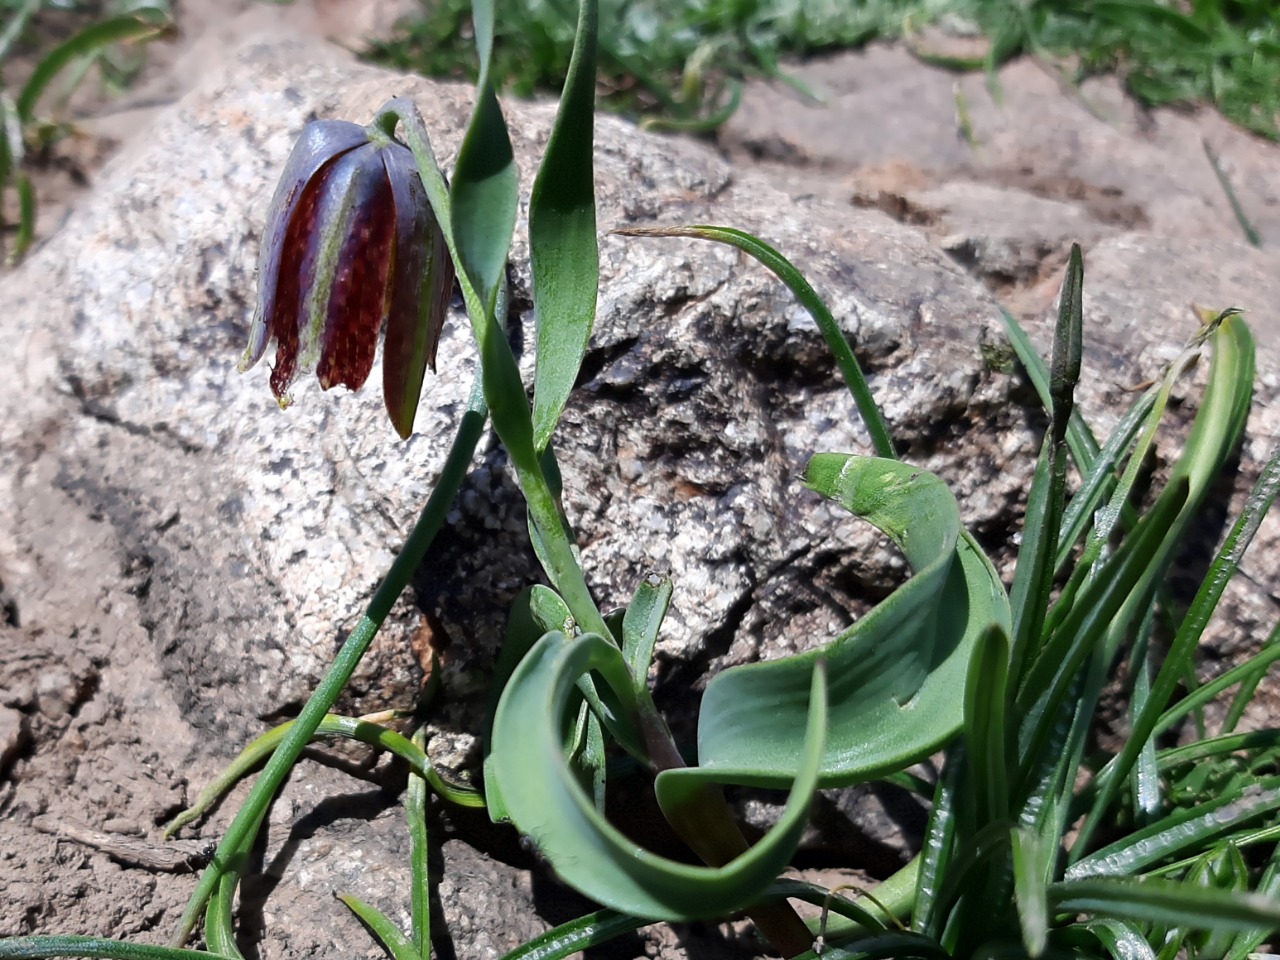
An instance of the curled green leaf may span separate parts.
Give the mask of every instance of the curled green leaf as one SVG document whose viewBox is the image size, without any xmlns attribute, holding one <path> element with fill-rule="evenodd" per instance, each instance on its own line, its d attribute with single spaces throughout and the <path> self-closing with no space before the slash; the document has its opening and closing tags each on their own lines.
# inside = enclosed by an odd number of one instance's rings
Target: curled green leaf
<svg viewBox="0 0 1280 960">
<path fill-rule="evenodd" d="M 831 724 L 820 778 L 824 787 L 860 782 L 907 766 L 937 750 L 961 728 L 966 675 L 976 641 L 989 626 L 1008 632 L 1011 618 L 1005 591 L 991 563 L 962 528 L 954 496 L 936 476 L 898 461 L 839 454 L 821 454 L 811 459 L 805 483 L 883 531 L 901 548 L 915 575 L 840 636 L 815 650 L 780 660 L 737 667 L 716 675 L 705 693 L 698 728 L 699 770 L 713 771 L 721 782 L 784 787 L 794 777 L 794 758 L 804 739 L 809 677 L 817 659 L 827 660 L 831 679 Z"/>
<path fill-rule="evenodd" d="M 489 773 L 495 777 L 512 819 L 567 883 L 608 907 L 639 917 L 674 920 L 724 915 L 757 900 L 789 861 L 805 825 L 810 798 L 815 787 L 827 720 L 825 672 L 817 669 L 810 676 L 811 699 L 807 738 L 791 760 L 795 786 L 781 820 L 759 843 L 724 867 L 695 867 L 660 857 L 639 847 L 601 816 L 581 787 L 563 753 L 565 712 L 580 677 L 593 670 L 625 711 L 636 709 L 630 676 L 620 649 L 595 633 L 571 639 L 552 632 L 536 644 L 512 676 L 496 713 Z M 659 777 L 678 795 L 688 784 L 675 776 L 686 771 L 672 770 Z"/>
</svg>

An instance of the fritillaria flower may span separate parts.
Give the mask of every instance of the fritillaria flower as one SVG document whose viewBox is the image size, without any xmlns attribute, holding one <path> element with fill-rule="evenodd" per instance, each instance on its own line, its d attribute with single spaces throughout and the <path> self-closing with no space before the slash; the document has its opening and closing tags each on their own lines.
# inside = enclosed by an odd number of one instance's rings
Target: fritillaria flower
<svg viewBox="0 0 1280 960">
<path fill-rule="evenodd" d="M 302 375 L 314 369 L 323 389 L 339 384 L 358 390 L 372 370 L 379 335 L 385 325 L 383 357 L 385 403 L 394 427 L 402 438 L 410 435 L 426 366 L 435 369 L 435 352 L 451 295 L 454 271 L 443 236 L 426 197 L 412 153 L 376 121 L 367 128 L 345 121 L 309 122 L 291 153 L 271 204 L 259 259 L 259 295 L 247 349 L 238 367 L 243 372 L 259 361 L 272 337 L 278 346 L 269 384 L 282 407 L 290 404 L 289 387 Z"/>
</svg>

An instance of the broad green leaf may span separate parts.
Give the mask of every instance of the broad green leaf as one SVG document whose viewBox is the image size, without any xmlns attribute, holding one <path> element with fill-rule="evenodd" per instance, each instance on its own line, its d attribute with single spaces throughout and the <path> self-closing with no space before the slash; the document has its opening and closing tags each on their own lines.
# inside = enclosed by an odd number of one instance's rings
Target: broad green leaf
<svg viewBox="0 0 1280 960">
<path fill-rule="evenodd" d="M 1280 898 L 1195 887 L 1184 883 L 1148 878 L 1101 877 L 1088 879 L 1063 881 L 1049 885 L 1048 898 L 1052 908 L 1060 912 L 1079 913 L 1143 923 L 1160 923 L 1181 928 L 1202 929 L 1247 930 L 1262 926 L 1280 930 Z"/>
<path fill-rule="evenodd" d="M 600 636 L 588 633 L 571 640 L 552 632 L 539 641 L 521 663 L 503 695 L 495 721 L 491 768 L 516 826 L 527 834 L 565 882 L 606 906 L 639 917 L 675 920 L 725 915 L 757 899 L 789 861 L 805 825 L 809 803 L 815 786 L 827 716 L 822 670 L 812 677 L 813 698 L 808 740 L 793 757 L 796 786 L 778 824 L 754 847 L 722 868 L 696 867 L 662 858 L 639 848 L 603 818 L 581 789 L 562 752 L 566 708 L 582 675 L 593 670 L 626 710 L 636 710 L 630 675 L 619 648 Z M 662 778 L 682 771 L 666 771 Z"/>
<path fill-rule="evenodd" d="M 915 573 L 908 581 L 837 638 L 819 648 L 785 659 L 731 668 L 714 677 L 704 694 L 698 732 L 699 767 L 717 773 L 725 782 L 784 787 L 794 777 L 795 759 L 804 740 L 810 678 L 817 659 L 827 660 L 831 679 L 831 726 L 820 779 L 824 786 L 851 784 L 903 768 L 935 751 L 960 729 L 966 676 L 976 639 L 991 625 L 1008 631 L 1011 617 L 1000 579 L 979 547 L 963 532 L 954 496 L 936 476 L 897 461 L 824 453 L 811 459 L 805 483 L 883 531 L 899 546 Z"/>
<path fill-rule="evenodd" d="M 670 577 L 651 573 L 642 580 L 625 612 L 622 627 L 623 653 L 638 693 L 647 689 L 647 676 L 658 634 L 670 604 L 674 588 Z"/>
<path fill-rule="evenodd" d="M 896 455 L 888 427 L 842 330 L 821 299 L 797 268 L 776 250 L 753 235 L 732 228 L 707 225 L 693 225 L 681 227 L 635 227 L 614 229 L 614 233 L 627 236 L 674 237 L 688 237 L 711 240 L 732 246 L 750 255 L 772 271 L 792 292 L 813 318 L 833 355 L 871 437 L 874 448 L 879 457 L 893 459 Z"/>
<path fill-rule="evenodd" d="M 581 0 L 576 37 L 557 117 L 534 184 L 529 207 L 530 262 L 537 327 L 537 343 L 533 415 L 535 448 L 540 452 L 548 444 L 577 377 L 594 322 L 599 274 L 593 166 L 593 136 L 598 0 Z"/>
<path fill-rule="evenodd" d="M 493 37 L 494 0 L 473 0 L 473 19 L 480 69 L 474 110 L 459 151 L 450 195 L 453 234 L 459 271 L 466 274 L 487 314 L 492 314 L 499 284 L 504 274 L 516 216 L 518 176 L 507 128 L 489 74 L 490 59 Z"/>
<path fill-rule="evenodd" d="M 423 960 L 423 956 L 414 945 L 385 914 L 351 894 L 340 893 L 336 896 L 370 929 L 395 960 Z"/>
</svg>

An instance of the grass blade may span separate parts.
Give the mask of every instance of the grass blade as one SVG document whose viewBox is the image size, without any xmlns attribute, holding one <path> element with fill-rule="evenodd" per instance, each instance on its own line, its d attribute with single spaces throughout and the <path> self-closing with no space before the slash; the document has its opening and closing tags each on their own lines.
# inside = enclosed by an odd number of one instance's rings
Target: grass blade
<svg viewBox="0 0 1280 960">
<path fill-rule="evenodd" d="M 1215 801 L 1177 812 L 1133 833 L 1098 851 L 1077 861 L 1066 872 L 1066 879 L 1074 880 L 1092 877 L 1129 875 L 1156 864 L 1161 860 L 1194 855 L 1204 844 L 1264 813 L 1280 808 L 1280 777 L 1269 777 L 1258 780 L 1255 788 L 1236 796 L 1221 797 Z"/>
<path fill-rule="evenodd" d="M 562 924 L 530 940 L 504 956 L 503 960 L 563 960 L 589 948 L 601 945 L 617 937 L 650 924 L 651 920 L 630 915 L 613 910 L 603 909 Z"/>
<path fill-rule="evenodd" d="M 373 933 L 395 960 L 424 960 L 422 955 L 413 944 L 385 914 L 351 894 L 337 894 L 337 898 L 345 904 Z"/>
<path fill-rule="evenodd" d="M 1006 820 L 1009 812 L 1006 704 L 1008 693 L 1009 640 L 998 627 L 992 626 L 980 637 L 974 649 L 965 691 L 964 733 L 967 759 L 966 772 L 972 795 L 971 806 L 977 825 Z"/>
<path fill-rule="evenodd" d="M 43 57 L 20 92 L 16 102 L 18 116 L 23 126 L 33 122 L 38 101 L 49 85 L 63 68 L 81 57 L 118 42 L 149 39 L 158 35 L 169 27 L 169 20 L 156 10 L 145 8 L 133 14 L 109 18 L 93 24 L 57 46 Z"/>
<path fill-rule="evenodd" d="M 1157 879 L 1136 879 L 1107 877 L 1087 880 L 1070 880 L 1051 884 L 1048 890 L 1049 902 L 1055 910 L 1071 913 L 1085 913 L 1140 923 L 1161 923 L 1180 928 L 1249 930 L 1259 927 L 1280 930 L 1280 899 L 1255 894 L 1224 891 Z"/>
<path fill-rule="evenodd" d="M 1276 448 L 1262 472 L 1242 512 L 1212 564 L 1187 613 L 1154 680 L 1147 706 L 1135 719 L 1130 737 L 1114 762 L 1115 771 L 1099 792 L 1081 833 L 1084 842 L 1102 815 L 1114 800 L 1190 664 L 1202 633 L 1280 486 L 1280 448 Z M 1254 373 L 1254 345 L 1248 329 L 1237 316 L 1224 314 L 1208 335 L 1215 345 L 1209 385 L 1182 459 L 1175 468 L 1171 482 L 1180 474 L 1198 482 L 1202 492 L 1208 486 L 1228 451 L 1237 440 L 1251 401 Z M 1190 467 L 1182 466 L 1204 446 L 1209 446 L 1208 457 Z M 1180 523 L 1170 529 L 1174 535 L 1180 534 Z"/>
<path fill-rule="evenodd" d="M 1022 930 L 1024 944 L 1031 957 L 1038 957 L 1045 949 L 1048 933 L 1048 915 L 1046 893 L 1046 874 L 1045 863 L 1047 856 L 1039 837 L 1027 831 L 1015 828 L 1011 833 L 1011 842 L 1014 882 L 1019 920 Z"/>
<path fill-rule="evenodd" d="M 642 580 L 624 614 L 622 630 L 622 649 L 637 692 L 647 689 L 647 676 L 657 639 L 672 598 L 674 586 L 671 577 L 650 573 Z"/>
<path fill-rule="evenodd" d="M 1010 601 L 1014 615 L 1011 671 L 1016 685 L 1023 663 L 1033 659 L 1042 640 L 1043 627 L 1052 589 L 1066 493 L 1067 457 L 1066 440 L 1074 407 L 1074 391 L 1081 373 L 1083 260 L 1080 245 L 1073 244 L 1061 295 L 1049 379 L 1051 422 L 1043 453 L 1033 481 Z"/>
<path fill-rule="evenodd" d="M 1261 238 L 1246 214 L 1223 168 L 1218 155 L 1210 145 L 1207 139 L 1202 137 L 1202 147 L 1220 185 L 1230 204 L 1235 217 L 1248 242 L 1253 246 L 1259 249 L 1262 245 Z"/>
<path fill-rule="evenodd" d="M 842 330 L 821 299 L 794 265 L 773 248 L 752 235 L 732 228 L 707 225 L 644 228 L 636 227 L 614 229 L 613 233 L 629 236 L 654 237 L 688 237 L 711 240 L 733 246 L 755 258 L 774 273 L 793 293 L 814 319 L 835 358 L 870 435 L 877 457 L 893 459 L 896 455 L 888 427 Z"/>
<path fill-rule="evenodd" d="M 431 948 L 430 931 L 429 840 L 427 824 L 428 782 L 423 776 L 411 771 L 406 789 L 405 808 L 411 843 L 410 869 L 411 873 L 411 907 L 412 927 L 411 944 L 420 960 L 429 960 Z M 412 744 L 425 755 L 426 739 L 426 728 L 424 724 L 416 730 L 411 739 Z"/>
<path fill-rule="evenodd" d="M 207 951 L 153 945 L 88 936 L 28 936 L 0 938 L 0 960 L 46 960 L 57 957 L 101 958 L 105 960 L 209 960 L 217 955 Z"/>
</svg>

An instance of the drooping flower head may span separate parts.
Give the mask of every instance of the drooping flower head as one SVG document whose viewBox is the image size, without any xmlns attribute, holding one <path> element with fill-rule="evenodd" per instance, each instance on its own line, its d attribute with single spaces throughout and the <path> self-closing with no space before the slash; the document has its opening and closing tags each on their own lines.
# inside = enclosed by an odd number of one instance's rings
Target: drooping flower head
<svg viewBox="0 0 1280 960">
<path fill-rule="evenodd" d="M 384 399 L 392 422 L 402 439 L 410 434 L 426 367 L 435 368 L 435 354 L 455 275 L 444 239 L 430 207 L 411 151 L 375 122 L 368 127 L 337 120 L 307 123 L 289 158 L 271 204 L 259 257 L 259 293 L 249 344 L 238 368 L 243 372 L 261 360 L 270 339 L 277 340 L 276 360 L 269 383 L 282 407 L 290 405 L 289 387 L 302 375 L 314 370 L 324 390 L 338 384 L 357 390 L 368 378 L 384 323 Z"/>
</svg>

